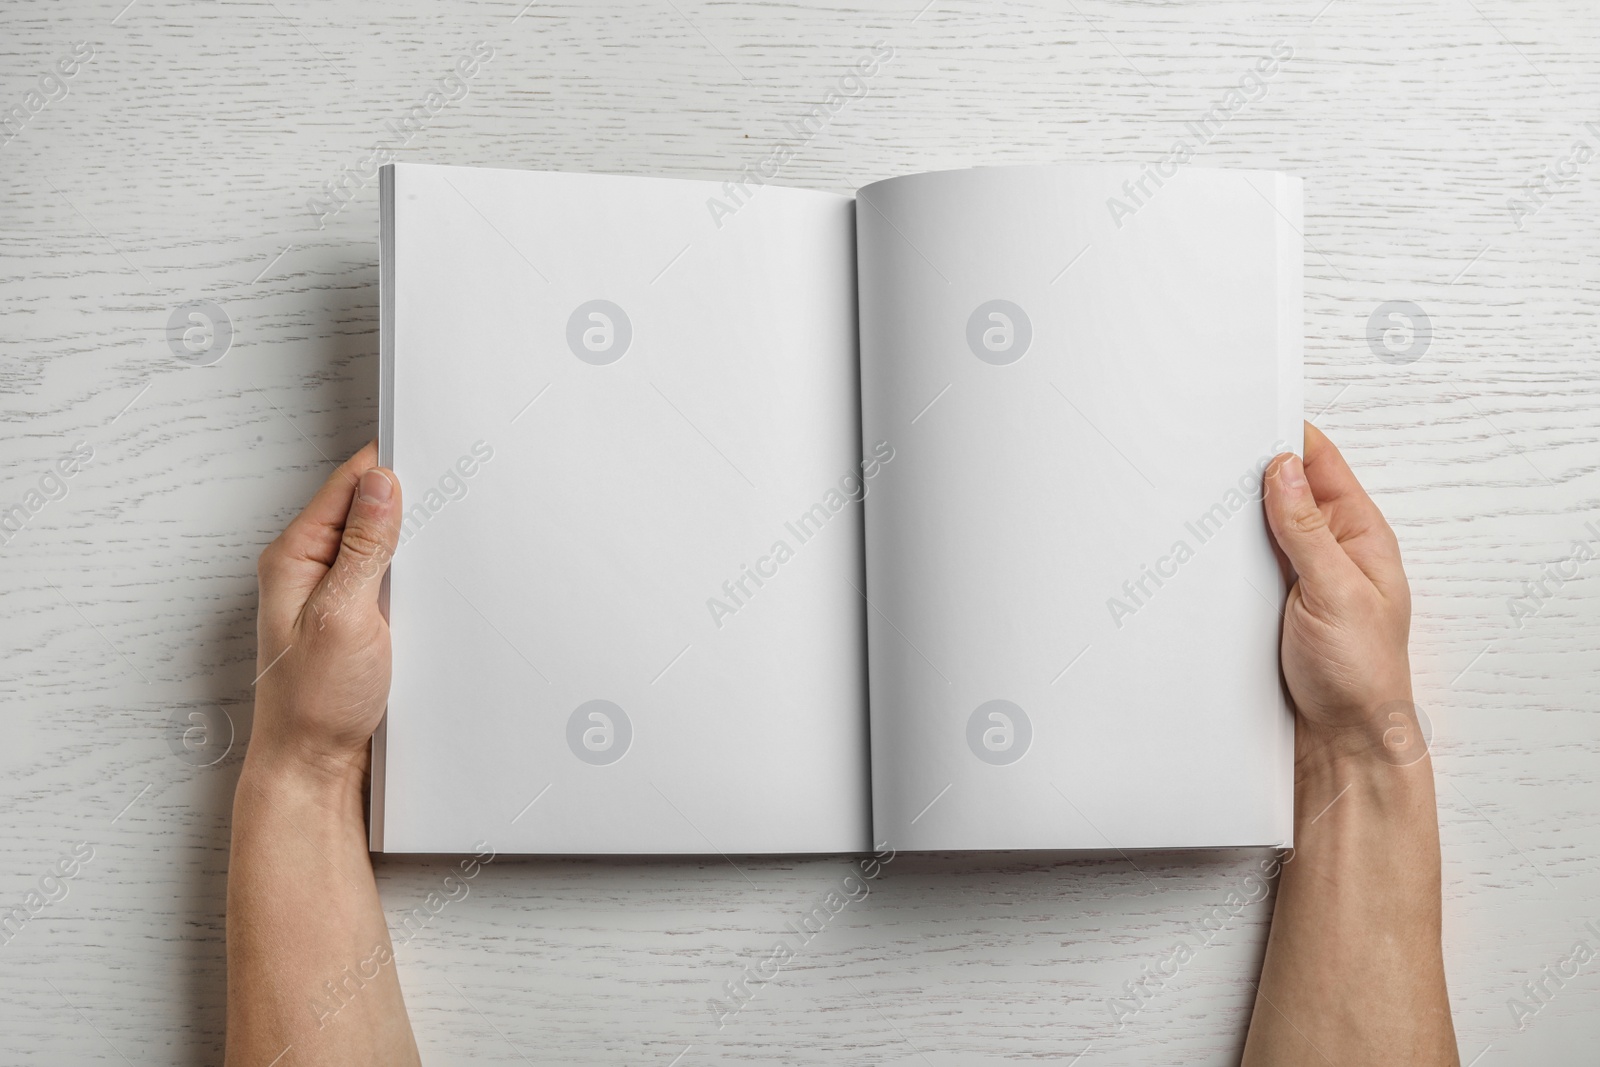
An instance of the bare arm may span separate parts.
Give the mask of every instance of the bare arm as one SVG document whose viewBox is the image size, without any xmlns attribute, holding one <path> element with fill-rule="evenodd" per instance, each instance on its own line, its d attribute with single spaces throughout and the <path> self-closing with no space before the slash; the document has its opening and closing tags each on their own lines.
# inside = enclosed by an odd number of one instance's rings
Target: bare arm
<svg viewBox="0 0 1600 1067">
<path fill-rule="evenodd" d="M 1440 855 L 1432 769 L 1413 706 L 1407 646 L 1411 603 L 1395 536 L 1332 443 L 1307 423 L 1305 461 L 1281 456 L 1267 472 L 1266 510 L 1274 536 L 1299 575 L 1284 612 L 1283 667 L 1298 714 L 1296 742 L 1296 848 L 1282 868 L 1272 928 L 1243 1060 L 1246 1067 L 1325 1064 L 1352 1065 L 1403 1063 L 1439 1067 L 1459 1064 L 1443 966 L 1440 935 Z"/>
<path fill-rule="evenodd" d="M 235 799 L 227 908 L 228 978 L 226 1062 L 232 1067 L 283 1065 L 419 1064 L 367 849 L 363 810 L 370 738 L 385 708 L 390 674 L 389 635 L 378 606 L 378 588 L 398 538 L 401 510 L 398 483 L 392 472 L 375 471 L 376 447 L 370 444 L 340 468 L 261 558 L 255 726 Z"/>
</svg>

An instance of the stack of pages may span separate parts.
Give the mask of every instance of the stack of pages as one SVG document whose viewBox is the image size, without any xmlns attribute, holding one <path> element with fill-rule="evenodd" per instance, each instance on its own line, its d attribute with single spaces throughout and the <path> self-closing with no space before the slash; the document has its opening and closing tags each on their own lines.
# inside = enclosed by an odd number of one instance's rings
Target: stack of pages
<svg viewBox="0 0 1600 1067">
<path fill-rule="evenodd" d="M 395 669 L 387 717 L 374 743 L 371 842 L 379 852 L 610 854 L 852 853 L 872 850 L 1111 849 L 1281 845 L 1291 840 L 1293 723 L 1277 670 L 1284 579 L 1261 513 L 1260 473 L 1272 456 L 1302 443 L 1300 182 L 1280 173 L 1184 168 L 1159 182 L 1134 165 L 999 168 L 910 175 L 865 186 L 852 197 L 775 186 L 396 164 L 382 170 L 381 452 L 402 482 L 408 515 L 388 586 Z"/>
</svg>

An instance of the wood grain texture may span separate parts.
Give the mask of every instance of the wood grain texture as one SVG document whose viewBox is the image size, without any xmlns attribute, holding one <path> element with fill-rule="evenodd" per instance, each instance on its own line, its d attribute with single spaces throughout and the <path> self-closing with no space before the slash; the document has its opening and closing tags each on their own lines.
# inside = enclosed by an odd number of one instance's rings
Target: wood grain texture
<svg viewBox="0 0 1600 1067">
<path fill-rule="evenodd" d="M 1507 605 L 1600 516 L 1598 157 L 1518 224 L 1506 203 L 1600 121 L 1600 11 L 1577 0 L 1207 0 L 1191 3 L 917 1 L 856 6 L 739 0 L 268 2 L 0 3 L 0 109 L 14 107 L 77 41 L 93 41 L 96 56 L 0 150 L 1 506 L 20 500 L 56 460 L 84 441 L 94 456 L 0 553 L 0 764 L 7 831 L 0 843 L 0 904 L 11 907 L 74 842 L 96 849 L 67 894 L 0 947 L 0 1063 L 219 1063 L 223 1021 L 223 898 L 231 791 L 250 722 L 255 557 L 336 461 L 375 433 L 377 322 L 376 182 L 320 227 L 306 201 L 373 146 L 475 40 L 494 46 L 493 62 L 401 151 L 411 161 L 723 178 L 756 161 L 880 38 L 895 58 L 781 173 L 787 184 L 843 190 L 892 174 L 981 163 L 1156 159 L 1278 40 L 1295 55 L 1195 158 L 1201 164 L 1286 168 L 1306 178 L 1308 411 L 1340 442 L 1399 530 L 1415 591 L 1418 694 L 1434 724 L 1446 877 L 1446 954 L 1464 1061 L 1497 1065 L 1592 1062 L 1600 1024 L 1600 978 L 1591 964 L 1519 1031 L 1505 1003 L 1600 921 L 1600 562 L 1588 564 L 1519 627 Z M 1095 1065 L 1235 1063 L 1242 1043 L 1271 905 L 1250 905 L 1120 1031 L 1105 1003 L 1240 887 L 1260 854 L 903 856 L 722 1029 L 705 1005 L 846 873 L 845 859 L 710 862 L 496 861 L 398 953 L 419 1037 L 429 1064 L 998 1063 L 1050 1060 Z M 174 359 L 164 333 L 173 307 L 203 297 L 225 307 L 236 334 L 222 362 L 197 368 Z M 1367 317 L 1386 300 L 1415 301 L 1432 319 L 1432 346 L 1406 367 L 1379 361 L 1367 345 Z M 191 766 L 170 750 L 173 716 L 222 707 L 238 736 L 215 766 Z M 379 878 L 395 922 L 442 882 L 447 862 L 383 860 Z"/>
</svg>

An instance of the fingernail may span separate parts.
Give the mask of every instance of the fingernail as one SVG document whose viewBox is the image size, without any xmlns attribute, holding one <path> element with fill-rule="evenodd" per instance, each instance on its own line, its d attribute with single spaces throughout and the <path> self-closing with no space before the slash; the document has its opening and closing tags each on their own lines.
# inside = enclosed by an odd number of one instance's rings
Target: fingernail
<svg viewBox="0 0 1600 1067">
<path fill-rule="evenodd" d="M 384 504 L 393 496 L 393 484 L 381 470 L 373 468 L 363 474 L 359 483 L 359 497 L 362 502 L 372 504 Z"/>
<path fill-rule="evenodd" d="M 1286 490 L 1292 492 L 1299 492 L 1307 485 L 1301 460 L 1298 456 L 1290 455 L 1279 464 L 1278 475 L 1280 485 Z"/>
</svg>

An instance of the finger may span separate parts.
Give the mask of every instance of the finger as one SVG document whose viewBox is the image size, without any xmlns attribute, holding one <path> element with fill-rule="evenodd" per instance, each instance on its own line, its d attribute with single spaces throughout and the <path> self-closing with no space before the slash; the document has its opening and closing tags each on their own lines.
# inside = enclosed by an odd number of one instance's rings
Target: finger
<svg viewBox="0 0 1600 1067">
<path fill-rule="evenodd" d="M 398 479 L 393 472 L 374 466 L 361 474 L 343 528 L 336 559 L 311 598 L 311 606 L 320 617 L 362 605 L 376 605 L 383 577 L 396 549 L 400 533 L 402 509 Z"/>
<path fill-rule="evenodd" d="M 1337 447 L 1317 428 L 1308 421 L 1305 425 L 1304 467 L 1307 479 L 1319 504 L 1328 509 L 1330 526 L 1336 538 L 1342 541 L 1365 532 L 1375 524 L 1386 525 L 1380 511 L 1364 489 Z"/>
<path fill-rule="evenodd" d="M 332 566 L 338 553 L 346 520 L 361 474 L 377 465 L 377 442 L 372 440 L 333 472 L 307 505 L 278 538 L 278 545 L 289 559 L 318 563 L 325 568 Z"/>
<path fill-rule="evenodd" d="M 344 524 L 360 473 L 376 463 L 376 443 L 370 443 L 334 471 L 296 518 L 261 554 L 258 564 L 262 620 L 280 628 L 292 625 L 337 555 Z"/>
<path fill-rule="evenodd" d="M 1393 580 L 1400 569 L 1398 541 L 1378 506 L 1367 493 L 1337 447 L 1315 426 L 1306 422 L 1304 468 L 1312 493 L 1326 514 L 1330 530 L 1356 565 L 1373 581 L 1383 583 Z"/>
<path fill-rule="evenodd" d="M 1267 470 L 1265 480 L 1265 508 L 1270 528 L 1278 544 L 1300 577 L 1303 595 L 1316 598 L 1319 594 L 1330 597 L 1360 573 L 1339 543 L 1329 526 L 1327 516 L 1313 492 L 1300 457 L 1287 453 L 1277 456 Z"/>
</svg>

